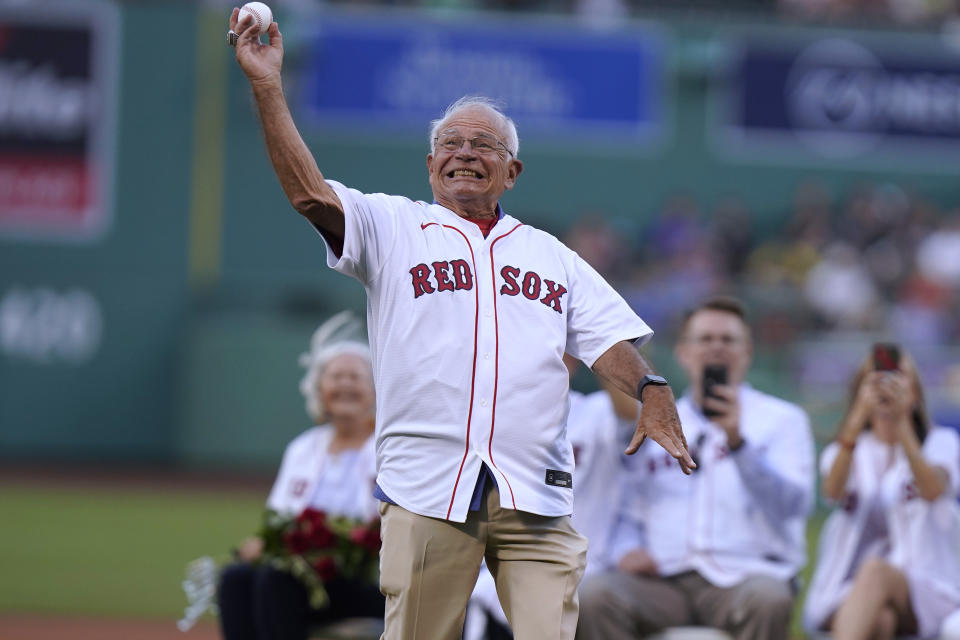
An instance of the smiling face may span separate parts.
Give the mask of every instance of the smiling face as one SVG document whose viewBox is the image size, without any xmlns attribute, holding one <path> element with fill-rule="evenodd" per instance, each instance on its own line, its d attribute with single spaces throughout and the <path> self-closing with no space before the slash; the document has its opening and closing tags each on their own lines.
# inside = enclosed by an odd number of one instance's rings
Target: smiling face
<svg viewBox="0 0 960 640">
<path fill-rule="evenodd" d="M 505 132 L 500 130 L 498 115 L 486 106 L 472 105 L 458 110 L 449 116 L 438 129 L 441 139 L 449 137 L 461 138 L 465 141 L 455 150 L 449 150 L 434 142 L 432 153 L 428 154 L 426 162 L 434 198 L 438 203 L 464 217 L 489 217 L 495 214 L 497 204 L 504 191 L 513 187 L 523 165 L 505 149 Z M 477 138 L 494 141 L 493 152 L 485 153 L 474 149 L 471 141 Z"/>
<path fill-rule="evenodd" d="M 369 363 L 363 358 L 355 354 L 345 353 L 334 357 L 328 362 L 317 379 L 316 389 L 326 417 L 336 425 L 340 419 L 353 419 L 366 417 L 373 414 L 375 405 L 375 391 Z"/>
</svg>

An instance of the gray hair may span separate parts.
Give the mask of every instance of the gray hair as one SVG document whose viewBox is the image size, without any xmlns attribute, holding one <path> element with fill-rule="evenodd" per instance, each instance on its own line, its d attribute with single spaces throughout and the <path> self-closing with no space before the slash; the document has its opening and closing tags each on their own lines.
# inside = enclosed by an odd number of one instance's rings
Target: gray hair
<svg viewBox="0 0 960 640">
<path fill-rule="evenodd" d="M 317 384 L 327 365 L 337 357 L 347 354 L 361 357 L 371 369 L 370 374 L 372 379 L 372 360 L 368 344 L 356 338 L 361 332 L 360 322 L 347 310 L 333 316 L 316 329 L 311 339 L 310 350 L 300 355 L 299 364 L 307 369 L 299 384 L 299 389 L 305 400 L 306 411 L 318 425 L 325 417 L 324 408 L 317 392 Z"/>
<path fill-rule="evenodd" d="M 491 98 L 477 95 L 468 95 L 460 98 L 447 107 L 441 118 L 431 121 L 428 144 L 432 152 L 434 148 L 434 141 L 442 127 L 453 115 L 466 108 L 479 107 L 487 109 L 494 117 L 500 129 L 505 132 L 505 144 L 515 159 L 519 154 L 519 140 L 516 126 L 513 120 L 504 113 L 499 102 Z"/>
</svg>

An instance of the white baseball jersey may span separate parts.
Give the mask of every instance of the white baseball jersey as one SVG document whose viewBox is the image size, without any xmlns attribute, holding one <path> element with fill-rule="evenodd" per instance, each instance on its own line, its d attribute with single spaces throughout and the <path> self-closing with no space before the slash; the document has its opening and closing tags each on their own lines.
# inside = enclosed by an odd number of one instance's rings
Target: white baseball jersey
<svg viewBox="0 0 960 640">
<path fill-rule="evenodd" d="M 887 510 L 891 549 L 888 561 L 906 574 L 910 587 L 912 605 L 917 618 L 921 638 L 936 635 L 944 619 L 954 610 L 960 608 L 960 506 L 957 501 L 960 484 L 960 438 L 955 430 L 935 426 L 923 442 L 923 455 L 930 464 L 946 469 L 948 478 L 947 487 L 943 495 L 931 503 L 922 499 L 918 494 L 905 453 L 898 446 L 893 467 L 880 485 L 882 500 Z"/>
<path fill-rule="evenodd" d="M 875 438 L 871 432 L 865 432 L 858 438 L 852 461 L 847 486 L 847 497 L 828 516 L 821 530 L 817 551 L 816 563 L 804 607 L 804 626 L 812 632 L 816 632 L 836 609 L 849 591 L 858 566 L 870 557 L 885 556 L 890 549 L 886 518 L 880 496 L 880 482 L 890 461 L 891 447 Z M 839 451 L 837 443 L 830 443 L 820 456 L 820 478 L 826 478 Z"/>
<path fill-rule="evenodd" d="M 375 472 L 374 442 L 372 436 L 361 449 L 344 451 L 334 455 L 329 455 L 328 448 L 334 436 L 334 427 L 327 425 L 311 428 L 299 435 L 287 445 L 275 480 L 267 501 L 267 507 L 283 513 L 297 515 L 309 506 L 332 514 L 365 520 L 377 517 L 377 502 L 372 496 Z"/>
<path fill-rule="evenodd" d="M 618 341 L 648 339 L 653 332 L 591 267 L 552 236 L 504 214 L 485 239 L 478 226 L 441 206 L 382 194 L 366 195 L 330 180 L 345 210 L 345 239 L 340 259 L 327 246 L 327 265 L 362 282 L 368 295 L 367 319 L 377 392 L 377 484 L 390 499 L 413 513 L 465 522 L 474 486 L 484 462 L 496 478 L 503 506 L 552 517 L 572 513 L 573 452 L 563 430 L 569 377 L 561 358 L 565 351 L 590 365 Z"/>
<path fill-rule="evenodd" d="M 950 428 L 934 427 L 923 441 L 922 452 L 928 463 L 946 469 L 948 477 L 948 488 L 936 501 L 929 502 L 919 497 L 903 447 L 882 442 L 867 430 L 858 436 L 847 482 L 844 502 L 828 518 L 820 537 L 817 562 L 804 612 L 804 622 L 808 629 L 817 629 L 839 605 L 848 592 L 857 569 L 868 556 L 881 556 L 905 573 L 910 586 L 911 600 L 920 628 L 920 637 L 935 636 L 943 619 L 960 605 L 960 505 L 956 502 L 960 485 L 960 437 Z M 838 443 L 831 443 L 822 451 L 820 468 L 821 476 L 826 477 L 839 451 Z"/>
<path fill-rule="evenodd" d="M 737 452 L 729 452 L 724 431 L 705 417 L 687 395 L 678 402 L 678 412 L 685 436 L 698 465 L 690 478 L 677 481 L 678 463 L 660 448 L 646 443 L 628 464 L 632 469 L 612 553 L 618 558 L 631 549 L 644 547 L 656 562 L 661 575 L 668 576 L 694 569 L 716 586 L 731 587 L 750 575 L 765 575 L 788 581 L 800 571 L 805 561 L 805 522 L 813 502 L 814 470 L 814 445 L 808 417 L 800 407 L 743 385 L 738 389 L 741 414 L 740 431 L 746 443 Z"/>
<path fill-rule="evenodd" d="M 941 640 L 960 640 L 960 609 L 957 609 L 945 620 L 941 627 Z"/>
</svg>

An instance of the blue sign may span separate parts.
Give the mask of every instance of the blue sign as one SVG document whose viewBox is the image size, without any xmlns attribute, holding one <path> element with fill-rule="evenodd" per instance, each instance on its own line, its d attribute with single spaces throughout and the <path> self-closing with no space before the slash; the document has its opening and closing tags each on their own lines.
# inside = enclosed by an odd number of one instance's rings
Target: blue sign
<svg viewBox="0 0 960 640">
<path fill-rule="evenodd" d="M 830 156 L 868 156 L 879 150 L 955 151 L 960 137 L 960 55 L 927 47 L 922 50 L 896 43 L 884 46 L 872 46 L 847 38 L 828 38 L 798 44 L 748 41 L 741 43 L 740 56 L 735 56 L 726 72 L 723 123 L 728 142 L 755 149 L 761 144 L 777 143 Z"/>
<path fill-rule="evenodd" d="M 499 100 L 518 125 L 523 140 L 544 136 L 561 142 L 563 136 L 641 139 L 650 137 L 661 129 L 664 109 L 663 44 L 652 31 L 638 29 L 603 32 L 575 28 L 493 21 L 427 22 L 423 18 L 375 19 L 327 15 L 321 22 L 305 77 L 305 110 L 316 126 L 351 126 L 426 131 L 429 121 L 440 116 L 445 107 L 463 95 L 484 95 Z"/>
</svg>

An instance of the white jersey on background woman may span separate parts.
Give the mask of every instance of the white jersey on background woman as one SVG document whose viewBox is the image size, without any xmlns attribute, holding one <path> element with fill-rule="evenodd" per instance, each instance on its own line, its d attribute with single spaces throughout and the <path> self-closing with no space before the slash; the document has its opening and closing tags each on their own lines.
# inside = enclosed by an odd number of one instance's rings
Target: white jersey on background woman
<svg viewBox="0 0 960 640">
<path fill-rule="evenodd" d="M 804 622 L 809 631 L 819 629 L 847 595 L 858 568 L 867 557 L 880 556 L 903 572 L 909 583 L 911 603 L 918 621 L 920 638 L 936 635 L 944 619 L 960 606 L 960 504 L 956 501 L 960 487 L 960 436 L 951 428 L 933 427 L 923 442 L 922 451 L 928 463 L 946 470 L 948 478 L 946 491 L 934 501 L 923 500 L 918 494 L 909 464 L 902 447 L 882 442 L 869 431 L 862 432 L 857 439 L 846 487 L 846 497 L 825 522 L 819 541 L 817 563 L 805 604 Z M 820 470 L 823 478 L 827 475 L 839 451 L 838 443 L 830 443 L 821 454 Z"/>
<path fill-rule="evenodd" d="M 347 449 L 331 455 L 327 449 L 334 435 L 334 428 L 329 425 L 311 427 L 292 440 L 286 447 L 280 467 L 267 501 L 267 508 L 296 516 L 309 506 L 333 515 L 369 520 L 377 516 L 377 502 L 372 493 L 375 480 L 375 456 L 373 436 L 359 449 Z"/>
</svg>

